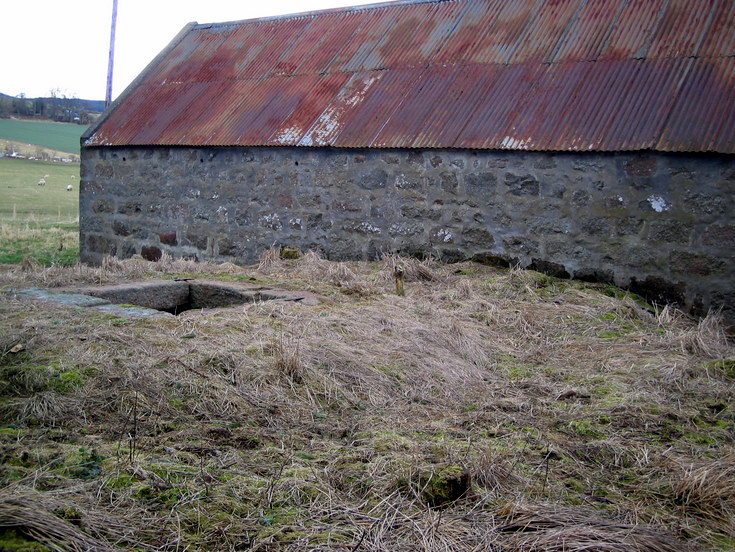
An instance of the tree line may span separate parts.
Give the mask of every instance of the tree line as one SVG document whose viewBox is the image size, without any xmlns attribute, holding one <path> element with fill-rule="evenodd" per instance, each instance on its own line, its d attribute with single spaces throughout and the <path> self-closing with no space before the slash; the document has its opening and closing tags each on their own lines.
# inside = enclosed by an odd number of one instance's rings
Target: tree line
<svg viewBox="0 0 735 552">
<path fill-rule="evenodd" d="M 89 125 L 104 109 L 104 101 L 85 100 L 74 97 L 68 97 L 57 89 L 52 89 L 48 97 L 28 98 L 22 93 L 17 96 L 11 96 L 0 94 L 0 118 L 8 118 L 12 117 L 45 119 L 60 122 L 74 123 L 82 125 Z"/>
</svg>

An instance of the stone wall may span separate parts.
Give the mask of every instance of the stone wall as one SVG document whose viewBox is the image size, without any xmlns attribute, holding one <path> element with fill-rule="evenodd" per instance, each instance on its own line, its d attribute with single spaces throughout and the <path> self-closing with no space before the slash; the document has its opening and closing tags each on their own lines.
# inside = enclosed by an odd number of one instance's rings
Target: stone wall
<svg viewBox="0 0 735 552">
<path fill-rule="evenodd" d="M 83 148 L 80 212 L 82 261 L 98 265 L 106 254 L 125 258 L 137 254 L 153 261 L 166 251 L 175 257 L 253 263 L 262 251 L 278 244 L 317 250 L 330 259 L 370 259 L 386 252 L 434 256 L 451 262 L 466 258 L 531 267 L 554 274 L 614 283 L 662 300 L 681 301 L 701 312 L 712 304 L 722 306 L 735 317 L 735 293 L 732 274 L 735 262 L 735 157 L 642 153 L 629 154 L 505 152 L 454 150 L 351 150 L 291 148 L 148 148 Z"/>
</svg>

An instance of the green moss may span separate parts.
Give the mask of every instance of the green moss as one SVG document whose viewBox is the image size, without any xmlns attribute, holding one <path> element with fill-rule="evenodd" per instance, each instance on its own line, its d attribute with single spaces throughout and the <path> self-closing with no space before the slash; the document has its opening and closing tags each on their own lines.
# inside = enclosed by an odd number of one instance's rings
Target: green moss
<svg viewBox="0 0 735 552">
<path fill-rule="evenodd" d="M 132 496 L 138 500 L 153 504 L 157 504 L 171 506 L 179 503 L 189 492 L 185 487 L 162 487 L 147 485 L 140 485 L 134 492 Z"/>
<path fill-rule="evenodd" d="M 303 513 L 303 510 L 299 508 L 289 507 L 275 507 L 277 508 L 272 508 L 266 511 L 264 515 L 260 518 L 259 523 L 264 526 L 277 526 L 290 524 Z"/>
<path fill-rule="evenodd" d="M 7 552 L 51 552 L 51 548 L 48 547 L 19 533 L 14 529 L 10 529 L 0 528 L 0 551 Z"/>
<path fill-rule="evenodd" d="M 726 359 L 724 358 L 708 362 L 705 366 L 705 369 L 722 375 L 727 379 L 735 379 L 735 359 Z"/>
<path fill-rule="evenodd" d="M 376 369 L 398 382 L 402 382 L 404 378 L 404 370 L 402 366 L 394 364 L 382 366 L 381 365 L 375 366 Z"/>
<path fill-rule="evenodd" d="M 293 260 L 298 259 L 303 256 L 300 248 L 286 246 L 281 249 L 280 254 L 281 259 L 289 260 Z"/>
<path fill-rule="evenodd" d="M 709 446 L 713 446 L 718 444 L 722 440 L 720 436 L 711 432 L 703 433 L 691 431 L 684 431 L 682 437 L 683 440 L 696 444 L 700 445 Z"/>
<path fill-rule="evenodd" d="M 184 400 L 180 399 L 170 399 L 169 401 L 169 405 L 173 408 L 177 410 L 181 410 L 184 408 L 185 404 Z"/>
<path fill-rule="evenodd" d="M 136 490 L 133 495 L 135 499 L 146 501 L 150 501 L 156 498 L 157 492 L 155 488 L 151 486 L 147 485 L 143 485 Z"/>
<path fill-rule="evenodd" d="M 406 437 L 394 432 L 388 431 L 381 431 L 373 434 L 365 433 L 360 433 L 355 436 L 359 439 L 368 439 L 372 441 L 373 448 L 378 452 L 401 451 L 407 451 L 411 449 L 413 445 L 412 441 Z"/>
<path fill-rule="evenodd" d="M 159 493 L 157 497 L 156 496 L 156 501 L 166 505 L 170 505 L 177 504 L 186 494 L 186 490 L 178 487 L 174 487 L 172 488 L 166 489 Z"/>
<path fill-rule="evenodd" d="M 84 385 L 88 378 L 87 370 L 81 370 L 77 368 L 63 368 L 60 362 L 51 362 L 45 365 L 19 364 L 3 367 L 0 371 L 0 393 L 11 395 L 20 395 L 48 391 L 55 391 L 61 393 L 70 393 Z"/>
<path fill-rule="evenodd" d="M 126 474 L 121 474 L 119 475 L 110 477 L 105 484 L 108 488 L 113 489 L 123 489 L 131 487 L 135 483 L 136 479 L 132 475 Z"/>
<path fill-rule="evenodd" d="M 82 515 L 79 511 L 72 507 L 69 507 L 53 512 L 59 517 L 70 522 L 75 525 L 79 525 L 81 523 Z"/>
<path fill-rule="evenodd" d="M 75 370 L 68 370 L 58 374 L 56 383 L 54 387 L 57 391 L 64 393 L 69 393 L 84 385 L 86 378 L 84 374 Z"/>
<path fill-rule="evenodd" d="M 437 467 L 429 472 L 420 474 L 417 481 L 418 487 L 421 491 L 421 498 L 430 506 L 436 508 L 446 506 L 459 499 L 469 491 L 470 487 L 470 476 L 461 466 L 452 464 Z"/>
<path fill-rule="evenodd" d="M 578 436 L 587 437 L 598 439 L 605 437 L 604 433 L 598 429 L 597 425 L 587 420 L 581 420 L 579 421 L 573 421 L 569 422 L 566 428 L 568 432 Z"/>
<path fill-rule="evenodd" d="M 565 487 L 573 491 L 581 494 L 586 491 L 586 487 L 583 482 L 577 479 L 572 478 L 568 478 L 563 481 Z"/>
<path fill-rule="evenodd" d="M 67 472 L 70 477 L 87 480 L 96 478 L 100 476 L 102 472 L 102 462 L 105 457 L 101 455 L 93 448 L 90 452 L 85 448 L 80 448 L 77 454 L 68 457 L 65 463 Z"/>
<path fill-rule="evenodd" d="M 150 471 L 158 476 L 169 484 L 177 484 L 196 477 L 200 474 L 200 469 L 196 467 L 180 463 L 175 463 L 171 464 L 165 463 L 156 463 L 154 464 L 149 464 L 145 467 Z M 198 445 L 198 441 L 188 441 L 193 447 Z M 187 453 L 178 452 L 179 458 Z"/>
<path fill-rule="evenodd" d="M 711 538 L 713 546 L 714 544 L 713 549 L 717 550 L 726 551 L 735 551 L 735 538 L 725 535 L 715 535 Z"/>
<path fill-rule="evenodd" d="M 520 366 L 516 366 L 508 369 L 508 378 L 512 381 L 516 381 L 533 377 L 533 372 L 527 368 Z"/>
<path fill-rule="evenodd" d="M 636 294 L 614 286 L 605 286 L 599 291 L 606 296 L 622 300 L 628 298 L 632 300 L 637 304 L 647 310 L 654 310 L 651 304 L 642 297 Z M 599 289 L 599 287 L 590 284 L 583 286 L 588 289 Z"/>
</svg>

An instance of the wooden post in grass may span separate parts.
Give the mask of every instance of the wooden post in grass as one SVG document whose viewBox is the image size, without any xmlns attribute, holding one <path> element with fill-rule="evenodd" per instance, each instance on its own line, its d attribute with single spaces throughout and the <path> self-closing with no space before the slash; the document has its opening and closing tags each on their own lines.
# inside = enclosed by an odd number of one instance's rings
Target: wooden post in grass
<svg viewBox="0 0 735 552">
<path fill-rule="evenodd" d="M 396 267 L 394 271 L 395 280 L 396 284 L 396 292 L 398 296 L 405 296 L 404 283 L 404 271 L 402 267 Z"/>
</svg>

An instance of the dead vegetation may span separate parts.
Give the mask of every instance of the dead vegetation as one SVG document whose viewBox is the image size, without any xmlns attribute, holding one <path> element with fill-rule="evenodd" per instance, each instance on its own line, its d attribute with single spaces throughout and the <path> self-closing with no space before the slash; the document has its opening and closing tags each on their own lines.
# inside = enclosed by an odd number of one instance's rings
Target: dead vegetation
<svg viewBox="0 0 735 552">
<path fill-rule="evenodd" d="M 2 441 L 0 539 L 51 550 L 160 550 L 481 551 L 672 551 L 735 549 L 734 350 L 717 315 L 696 322 L 668 307 L 658 310 L 616 288 L 561 280 L 530 271 L 496 269 L 469 263 L 449 265 L 390 256 L 378 263 L 334 263 L 310 254 L 287 260 L 273 250 L 255 268 L 193 263 L 164 257 L 160 262 L 106 260 L 101 268 L 12 266 L 0 274 L 0 437 Z M 320 305 L 272 301 L 213 311 L 191 311 L 166 319 L 136 319 L 20 299 L 9 290 L 23 286 L 59 286 L 201 276 L 314 291 L 324 299 Z M 405 276 L 405 297 L 395 295 L 396 268 Z"/>
</svg>

